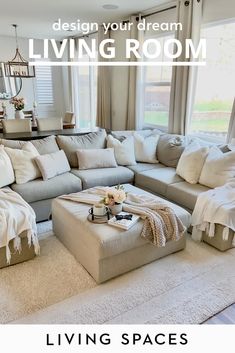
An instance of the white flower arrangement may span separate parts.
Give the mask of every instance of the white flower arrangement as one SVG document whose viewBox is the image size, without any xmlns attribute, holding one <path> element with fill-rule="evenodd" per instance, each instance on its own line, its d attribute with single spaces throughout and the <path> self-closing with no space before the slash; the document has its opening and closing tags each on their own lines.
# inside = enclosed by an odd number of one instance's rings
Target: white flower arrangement
<svg viewBox="0 0 235 353">
<path fill-rule="evenodd" d="M 107 206 L 112 206 L 116 204 L 122 204 L 126 199 L 127 194 L 125 191 L 123 186 L 121 185 L 119 185 L 113 188 L 109 188 L 106 193 L 106 195 L 104 199 L 102 199 L 101 203 L 103 203 Z"/>
</svg>

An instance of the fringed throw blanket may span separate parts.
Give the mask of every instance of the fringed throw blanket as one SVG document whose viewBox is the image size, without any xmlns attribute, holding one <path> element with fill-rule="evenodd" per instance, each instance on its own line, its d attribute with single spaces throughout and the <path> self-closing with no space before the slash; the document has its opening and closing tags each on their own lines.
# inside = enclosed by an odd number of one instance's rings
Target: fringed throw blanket
<svg viewBox="0 0 235 353">
<path fill-rule="evenodd" d="M 28 243 L 30 247 L 32 242 L 33 243 L 36 254 L 39 254 L 39 245 L 37 237 L 36 218 L 35 214 L 33 210 L 21 197 L 21 196 L 10 189 L 0 189 L 0 247 L 6 247 L 6 255 L 8 265 L 11 259 L 11 254 L 9 248 L 9 242 L 14 238 L 14 250 L 21 252 L 21 239 L 19 235 L 23 232 L 27 230 Z"/>
<path fill-rule="evenodd" d="M 168 240 L 179 240 L 183 235 L 185 231 L 185 228 L 181 221 L 170 207 L 162 199 L 161 203 L 156 197 L 143 194 L 139 195 L 128 193 L 125 201 L 123 205 L 123 210 L 127 212 L 138 214 L 144 221 L 143 230 L 142 228 L 141 236 L 157 247 L 163 247 Z M 108 188 L 106 187 L 96 187 L 91 189 L 73 194 L 61 196 L 60 198 L 88 204 L 94 204 L 99 202 L 105 195 Z"/>
<path fill-rule="evenodd" d="M 224 241 L 227 241 L 229 236 L 229 228 L 235 232 L 235 183 L 234 181 L 226 184 L 226 185 L 210 190 L 199 195 L 192 216 L 192 224 L 193 228 L 192 237 L 195 241 L 201 241 L 202 237 L 202 233 L 205 231 L 209 237 L 214 237 L 215 233 L 215 225 L 220 224 L 224 227 L 222 236 Z M 233 246 L 235 246 L 235 236 L 233 242 Z"/>
</svg>

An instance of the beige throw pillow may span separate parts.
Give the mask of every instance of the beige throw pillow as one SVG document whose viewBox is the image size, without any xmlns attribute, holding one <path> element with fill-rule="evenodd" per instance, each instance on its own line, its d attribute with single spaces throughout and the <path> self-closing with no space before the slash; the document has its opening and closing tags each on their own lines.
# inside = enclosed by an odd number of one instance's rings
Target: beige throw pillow
<svg viewBox="0 0 235 353">
<path fill-rule="evenodd" d="M 5 147 L 5 150 L 10 158 L 12 163 L 15 174 L 16 183 L 19 184 L 23 184 L 27 182 L 38 178 L 42 175 L 41 174 L 34 160 L 39 154 L 35 147 L 33 146 L 31 142 L 28 142 L 23 145 L 21 150 Z"/>
<path fill-rule="evenodd" d="M 77 151 L 78 163 L 80 171 L 81 170 L 91 169 L 102 168 L 113 168 L 117 167 L 117 163 L 115 159 L 114 153 L 114 149 L 112 148 L 108 148 L 106 149 L 81 149 Z"/>
<path fill-rule="evenodd" d="M 107 140 L 107 147 L 110 148 L 114 148 L 114 152 L 116 160 L 118 165 L 125 166 L 137 165 L 136 164 L 135 154 L 134 145 L 134 140 L 133 136 L 130 136 L 125 139 L 121 141 L 120 141 L 112 136 L 113 135 L 108 135 Z"/>
<path fill-rule="evenodd" d="M 0 145 L 0 188 L 11 184 L 14 183 L 15 179 L 14 172 L 11 161 L 8 155 L 5 151 L 4 146 Z"/>
<path fill-rule="evenodd" d="M 147 136 L 146 137 L 136 132 L 133 136 L 134 136 L 134 144 L 136 161 L 140 162 L 149 163 L 158 163 L 158 161 L 156 157 L 156 153 L 158 141 L 160 136 L 159 134 L 155 134 Z"/>
<path fill-rule="evenodd" d="M 66 156 L 63 150 L 60 150 L 60 151 L 49 154 L 40 155 L 35 158 L 35 160 L 44 180 L 47 180 L 70 171 L 71 169 Z"/>
<path fill-rule="evenodd" d="M 209 147 L 201 147 L 199 143 L 197 142 L 193 142 L 188 145 L 185 149 L 180 158 L 176 169 L 176 173 L 184 179 L 190 184 L 194 184 L 198 183 L 204 163 L 209 151 Z"/>
<path fill-rule="evenodd" d="M 199 183 L 208 187 L 213 188 L 221 186 L 225 184 L 231 179 L 235 177 L 235 151 L 224 153 L 217 147 L 212 147 L 207 157 L 200 176 Z"/>
</svg>

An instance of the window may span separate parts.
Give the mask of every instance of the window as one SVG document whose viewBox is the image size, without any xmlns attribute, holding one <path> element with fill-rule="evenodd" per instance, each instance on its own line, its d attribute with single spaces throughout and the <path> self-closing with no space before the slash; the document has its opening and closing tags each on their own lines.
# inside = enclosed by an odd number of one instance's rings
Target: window
<svg viewBox="0 0 235 353">
<path fill-rule="evenodd" d="M 224 141 L 228 130 L 229 123 L 235 92 L 235 39 L 234 35 L 235 31 L 235 23 L 221 24 L 215 25 L 201 29 L 201 37 L 207 39 L 207 63 L 206 67 L 198 67 L 198 74 L 194 108 L 190 127 L 190 133 L 196 134 L 203 137 L 213 137 L 217 140 Z"/>
<path fill-rule="evenodd" d="M 40 105 L 53 105 L 54 103 L 53 85 L 52 76 L 52 68 L 49 66 L 37 66 L 35 67 L 36 75 L 36 83 L 37 99 L 37 103 Z"/>
<path fill-rule="evenodd" d="M 171 83 L 172 73 L 172 67 L 168 66 L 145 66 L 144 69 L 144 110 L 144 121 L 145 125 L 155 125 L 161 128 L 166 129 L 168 126 L 169 113 L 170 99 Z M 167 36 L 157 37 L 158 41 L 161 43 L 161 47 L 163 47 L 165 41 L 173 37 L 173 35 L 168 35 Z M 169 58 L 166 58 L 163 53 L 161 58 L 158 60 L 162 62 L 169 61 Z"/>
</svg>

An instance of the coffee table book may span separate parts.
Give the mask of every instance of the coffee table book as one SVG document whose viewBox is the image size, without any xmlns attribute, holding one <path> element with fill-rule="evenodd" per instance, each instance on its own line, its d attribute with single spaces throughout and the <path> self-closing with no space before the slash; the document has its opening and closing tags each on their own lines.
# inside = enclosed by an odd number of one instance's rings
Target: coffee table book
<svg viewBox="0 0 235 353">
<path fill-rule="evenodd" d="M 123 219 L 121 220 L 117 220 L 116 217 L 112 217 L 108 222 L 109 225 L 113 226 L 126 230 L 130 229 L 131 227 L 137 223 L 140 218 L 139 216 L 132 214 L 132 220 Z M 131 214 L 126 212 L 125 212 L 121 212 L 117 215 L 121 215 L 123 216 Z"/>
</svg>

